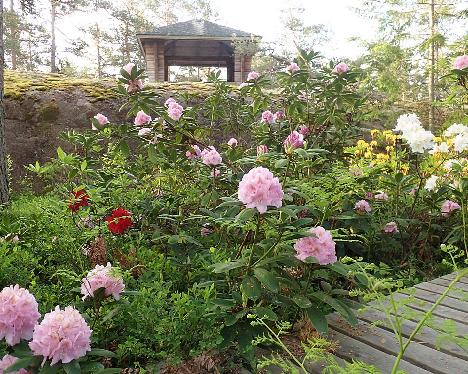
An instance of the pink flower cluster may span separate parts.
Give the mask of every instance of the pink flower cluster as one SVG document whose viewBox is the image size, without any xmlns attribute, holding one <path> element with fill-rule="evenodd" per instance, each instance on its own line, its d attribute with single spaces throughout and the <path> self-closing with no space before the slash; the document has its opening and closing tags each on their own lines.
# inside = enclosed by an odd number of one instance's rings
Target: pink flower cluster
<svg viewBox="0 0 468 374">
<path fill-rule="evenodd" d="M 103 288 L 105 297 L 112 295 L 116 300 L 120 299 L 120 295 L 125 287 L 121 276 L 117 273 L 116 269 L 112 267 L 110 263 L 107 263 L 107 266 L 98 265 L 87 274 L 86 278 L 83 278 L 81 285 L 81 293 L 84 299 L 88 297 L 93 297 L 95 292 L 99 289 Z"/>
<path fill-rule="evenodd" d="M 122 69 L 126 71 L 130 76 L 131 74 L 133 67 L 135 67 L 135 64 L 130 62 L 131 63 L 126 64 Z"/>
<path fill-rule="evenodd" d="M 262 144 L 263 145 L 258 145 L 257 148 L 257 156 L 268 153 L 269 151 L 267 146 Z"/>
<path fill-rule="evenodd" d="M 273 116 L 273 120 L 274 122 L 281 121 L 284 119 L 285 119 L 285 115 L 284 111 L 280 110 L 276 112 L 275 112 Z"/>
<path fill-rule="evenodd" d="M 267 110 L 263 112 L 261 116 L 261 121 L 268 124 L 272 124 L 274 121 L 274 114 L 269 110 Z"/>
<path fill-rule="evenodd" d="M 201 157 L 202 152 L 198 146 L 199 145 L 191 145 L 191 150 L 186 151 L 186 156 L 189 160 L 193 160 Z"/>
<path fill-rule="evenodd" d="M 168 116 L 175 121 L 178 121 L 182 115 L 184 110 L 185 109 L 172 98 L 170 98 L 166 100 L 165 104 L 167 107 Z"/>
<path fill-rule="evenodd" d="M 388 223 L 384 226 L 384 232 L 387 233 L 398 233 L 399 231 L 398 227 L 396 222 L 393 221 Z"/>
<path fill-rule="evenodd" d="M 144 85 L 143 81 L 140 79 L 132 80 L 130 79 L 127 86 L 127 91 L 128 93 L 132 93 L 140 90 L 143 89 Z M 126 71 L 130 76 L 132 72 L 132 70 L 135 66 L 135 64 L 133 63 L 127 63 L 122 69 Z"/>
<path fill-rule="evenodd" d="M 98 130 L 98 129 L 95 124 L 96 123 L 99 127 L 103 127 L 108 124 L 109 124 L 109 122 L 108 118 L 104 115 L 100 113 L 96 114 L 94 117 L 95 121 L 96 119 L 95 123 L 92 123 L 92 130 Z"/>
<path fill-rule="evenodd" d="M 297 63 L 293 62 L 292 62 L 286 67 L 286 71 L 290 73 L 291 74 L 293 74 L 299 71 L 300 69 L 300 68 Z"/>
<path fill-rule="evenodd" d="M 357 202 L 356 203 L 354 209 L 359 214 L 363 214 L 370 213 L 372 209 L 371 208 L 370 204 L 365 200 L 361 200 Z"/>
<path fill-rule="evenodd" d="M 19 285 L 5 287 L 0 293 L 0 340 L 4 338 L 8 344 L 12 346 L 18 344 L 21 339 L 28 340 L 32 337 L 34 327 L 40 317 L 38 310 L 38 305 L 33 295 L 28 290 L 19 287 Z"/>
<path fill-rule="evenodd" d="M 238 195 L 239 200 L 243 202 L 247 208 L 256 208 L 261 215 L 267 211 L 268 206 L 274 206 L 278 208 L 282 206 L 282 201 L 284 194 L 278 178 L 273 176 L 273 175 L 267 168 L 261 167 L 252 168 L 247 174 L 245 174 L 239 184 Z"/>
<path fill-rule="evenodd" d="M 137 114 L 135 118 L 134 123 L 137 126 L 141 126 L 152 121 L 152 120 L 151 116 L 147 115 L 143 110 L 140 110 Z"/>
<path fill-rule="evenodd" d="M 309 127 L 305 125 L 301 125 L 298 132 L 305 137 L 306 136 L 310 133 L 310 129 Z"/>
<path fill-rule="evenodd" d="M 380 192 L 377 194 L 375 194 L 374 199 L 376 200 L 383 201 L 387 201 L 389 199 L 388 195 L 384 192 Z"/>
<path fill-rule="evenodd" d="M 341 62 L 337 64 L 332 71 L 333 73 L 338 74 L 343 74 L 349 71 L 349 68 L 347 64 L 343 62 Z"/>
<path fill-rule="evenodd" d="M 0 361 L 0 374 L 3 374 L 5 370 L 14 364 L 18 361 L 18 358 L 7 354 Z M 20 369 L 20 370 L 12 372 L 9 373 L 11 374 L 29 374 L 29 371 L 25 369 Z"/>
<path fill-rule="evenodd" d="M 148 135 L 151 134 L 151 129 L 149 128 L 140 128 L 138 132 L 138 136 L 139 136 L 143 137 Z"/>
<path fill-rule="evenodd" d="M 235 147 L 239 144 L 238 143 L 237 139 L 233 138 L 230 138 L 227 143 L 230 147 L 234 148 Z"/>
<path fill-rule="evenodd" d="M 323 227 L 319 226 L 309 230 L 312 236 L 301 238 L 296 241 L 294 248 L 297 253 L 295 257 L 304 262 L 307 258 L 312 257 L 316 258 L 316 259 L 320 265 L 325 265 L 335 263 L 337 260 L 335 248 L 335 243 L 330 232 L 326 230 Z"/>
<path fill-rule="evenodd" d="M 210 146 L 209 148 L 205 148 L 201 153 L 201 158 L 203 163 L 208 166 L 216 166 L 222 163 L 222 158 L 220 154 L 217 151 L 214 146 Z"/>
<path fill-rule="evenodd" d="M 444 201 L 441 208 L 441 212 L 442 216 L 446 217 L 450 216 L 453 212 L 453 211 L 461 209 L 461 208 L 459 204 L 455 202 L 450 200 L 445 200 L 447 201 Z"/>
<path fill-rule="evenodd" d="M 456 58 L 453 65 L 455 69 L 462 70 L 468 67 L 468 55 L 461 55 Z"/>
<path fill-rule="evenodd" d="M 247 77 L 247 81 L 253 81 L 258 79 L 260 75 L 256 72 L 254 71 L 252 71 L 248 73 Z"/>
<path fill-rule="evenodd" d="M 40 324 L 35 326 L 33 336 L 29 346 L 34 355 L 43 356 L 44 360 L 51 359 L 51 366 L 60 361 L 63 363 L 68 363 L 75 359 L 85 356 L 87 352 L 91 350 L 90 344 L 91 340 L 91 330 L 79 312 L 72 307 L 66 307 L 63 311 L 57 306 L 55 310 L 46 314 Z"/>
<path fill-rule="evenodd" d="M 304 146 L 304 136 L 300 133 L 296 131 L 293 131 L 283 142 L 285 150 L 288 153 L 295 149 L 300 148 Z"/>
</svg>

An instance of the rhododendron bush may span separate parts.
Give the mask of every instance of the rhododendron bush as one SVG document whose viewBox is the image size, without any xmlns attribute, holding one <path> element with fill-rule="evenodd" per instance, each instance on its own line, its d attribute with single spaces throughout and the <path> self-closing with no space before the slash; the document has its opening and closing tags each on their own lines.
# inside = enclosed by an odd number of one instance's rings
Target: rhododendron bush
<svg viewBox="0 0 468 374">
<path fill-rule="evenodd" d="M 237 88 L 219 80 L 219 74 L 210 75 L 213 92 L 205 98 L 157 96 L 146 83 L 145 71 L 130 63 L 121 70 L 117 89 L 128 115 L 126 123 L 113 123 L 113 113 L 98 113 L 92 118 L 89 131 L 83 133 L 69 132 L 62 137 L 73 145 L 72 152 L 58 148 L 57 158 L 45 164 L 30 165 L 28 169 L 40 177 L 49 198 L 37 212 L 34 208 L 8 228 L 19 240 L 5 234 L 2 244 L 9 248 L 10 263 L 16 262 L 18 249 L 40 258 L 24 263 L 1 280 L 8 306 L 0 305 L 0 338 L 6 338 L 5 354 L 16 357 L 10 346 L 27 339 L 33 362 L 20 368 L 33 368 L 36 362 L 52 366 L 77 362 L 90 355 L 91 345 L 115 352 L 113 366 L 150 366 L 176 362 L 216 349 L 238 350 L 238 366 L 256 367 L 252 339 L 263 332 L 261 325 L 252 326 L 247 316 L 255 314 L 272 323 L 279 320 L 301 321 L 321 333 L 327 332 L 326 314 L 338 312 L 351 324 L 357 323 L 350 299 L 355 290 L 366 286 L 366 278 L 359 275 L 368 262 L 382 263 L 382 272 L 393 271 L 396 277 L 411 273 L 415 280 L 427 273 L 447 271 L 440 245 L 447 242 L 467 252 L 467 126 L 457 123 L 438 133 L 429 132 L 414 114 L 402 115 L 392 130 L 376 131 L 364 139 L 359 125 L 366 100 L 357 93 L 359 71 L 343 62 L 323 65 L 315 53 L 301 52 L 297 59 L 269 78 L 251 71 L 246 82 Z M 18 292 L 17 282 L 31 291 L 22 290 L 24 321 L 19 325 L 9 293 Z M 5 355 L 1 365 L 13 363 L 15 359 Z"/>
</svg>

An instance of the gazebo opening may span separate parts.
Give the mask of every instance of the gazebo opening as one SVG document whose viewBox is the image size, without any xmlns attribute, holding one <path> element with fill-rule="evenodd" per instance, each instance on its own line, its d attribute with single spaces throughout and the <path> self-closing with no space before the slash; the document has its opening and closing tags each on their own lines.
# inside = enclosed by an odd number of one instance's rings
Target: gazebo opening
<svg viewBox="0 0 468 374">
<path fill-rule="evenodd" d="M 227 67 L 211 66 L 181 66 L 173 65 L 168 67 L 169 71 L 168 82 L 180 82 L 184 81 L 199 82 L 203 82 L 207 81 L 208 75 L 214 72 L 220 71 L 219 79 L 227 81 Z"/>
<path fill-rule="evenodd" d="M 197 69 L 197 77 L 200 70 L 204 71 L 208 68 L 225 69 L 225 76 L 227 81 L 240 83 L 244 81 L 250 71 L 253 52 L 236 51 L 235 45 L 236 41 L 257 43 L 260 38 L 246 32 L 219 25 L 205 20 L 192 20 L 185 22 L 181 22 L 171 25 L 158 28 L 152 32 L 138 35 L 138 39 L 145 58 L 149 77 L 151 81 L 173 81 L 177 77 L 173 67 L 191 67 Z"/>
</svg>

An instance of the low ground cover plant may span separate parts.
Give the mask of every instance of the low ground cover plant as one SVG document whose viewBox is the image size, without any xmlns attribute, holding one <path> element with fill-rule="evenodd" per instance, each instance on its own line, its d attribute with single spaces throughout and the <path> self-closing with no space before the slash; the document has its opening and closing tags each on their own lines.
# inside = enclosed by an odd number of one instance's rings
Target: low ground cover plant
<svg viewBox="0 0 468 374">
<path fill-rule="evenodd" d="M 281 321 L 305 321 L 319 333 L 327 332 L 326 314 L 337 312 L 353 325 L 357 322 L 350 298 L 373 286 L 373 278 L 392 276 L 406 286 L 461 265 L 467 251 L 467 174 L 468 126 L 452 123 L 434 137 L 412 113 L 400 116 L 393 132 L 373 130 L 367 139 L 362 139 L 359 124 L 366 102 L 356 91 L 360 73 L 344 64 L 319 65 L 316 54 L 303 52 L 274 79 L 280 84 L 272 88 L 270 80 L 253 72 L 239 88 L 228 85 L 215 74 L 210 77 L 215 91 L 198 105 L 187 106 L 187 97 L 157 97 L 145 84 L 145 71 L 130 63 L 122 69 L 116 93 L 125 98 L 128 123 L 112 123 L 112 113 L 96 114 L 87 133 L 68 132 L 62 136 L 73 145 L 73 152 L 57 149 L 57 158 L 43 165 L 38 163 L 27 166 L 44 183 L 44 195 L 22 195 L 2 212 L 0 252 L 0 330 L 1 372 L 114 372 L 112 367 L 133 367 L 152 372 L 211 351 L 224 352 L 232 357 L 232 368 L 257 368 L 256 346 L 272 342 L 257 339 Z M 466 76 L 466 68 L 453 70 L 459 82 Z M 441 245 L 450 245 L 453 251 L 441 250 Z M 253 325 L 252 316 L 260 318 Z"/>
</svg>

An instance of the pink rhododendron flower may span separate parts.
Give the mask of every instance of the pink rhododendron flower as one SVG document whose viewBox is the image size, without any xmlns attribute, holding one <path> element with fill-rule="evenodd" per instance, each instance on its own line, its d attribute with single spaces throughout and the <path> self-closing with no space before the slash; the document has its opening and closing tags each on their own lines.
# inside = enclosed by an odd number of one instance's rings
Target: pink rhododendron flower
<svg viewBox="0 0 468 374">
<path fill-rule="evenodd" d="M 129 93 L 133 93 L 141 90 L 144 86 L 144 82 L 140 79 L 135 79 L 137 80 L 129 80 L 129 82 L 127 86 L 127 92 Z"/>
<path fill-rule="evenodd" d="M 446 217 L 450 216 L 453 212 L 453 211 L 461 209 L 460 205 L 459 204 L 455 202 L 450 200 L 446 200 L 442 205 L 441 210 L 442 215 L 445 217 Z"/>
<path fill-rule="evenodd" d="M 299 71 L 300 69 L 300 68 L 297 63 L 293 62 L 289 64 L 286 69 L 289 73 L 293 74 Z"/>
<path fill-rule="evenodd" d="M 461 55 L 456 58 L 453 65 L 455 69 L 462 70 L 468 67 L 468 55 Z"/>
<path fill-rule="evenodd" d="M 379 193 L 374 196 L 375 200 L 386 201 L 390 198 L 388 196 L 385 192 L 381 192 Z"/>
<path fill-rule="evenodd" d="M 0 361 L 0 374 L 4 374 L 4 370 L 5 370 L 11 366 L 18 361 L 18 358 L 7 354 Z M 10 374 L 29 374 L 29 371 L 25 369 L 21 369 L 17 371 L 10 372 Z"/>
<path fill-rule="evenodd" d="M 370 213 L 372 209 L 371 208 L 370 204 L 365 200 L 359 200 L 355 205 L 354 209 L 355 209 L 357 213 L 361 214 Z"/>
<path fill-rule="evenodd" d="M 132 70 L 135 65 L 134 63 L 129 63 L 122 67 L 123 71 L 124 70 L 130 75 L 132 71 Z"/>
<path fill-rule="evenodd" d="M 262 214 L 266 212 L 268 206 L 274 206 L 278 208 L 282 206 L 282 201 L 284 194 L 278 178 L 273 176 L 273 175 L 267 168 L 261 167 L 252 168 L 247 174 L 245 174 L 239 184 L 238 195 L 239 200 L 245 204 L 247 208 L 255 208 Z"/>
<path fill-rule="evenodd" d="M 110 263 L 107 263 L 107 266 L 98 265 L 87 274 L 86 278 L 82 278 L 81 289 L 81 293 L 83 295 L 83 300 L 88 297 L 93 297 L 96 290 L 104 287 L 104 294 L 106 297 L 112 295 L 116 300 L 120 299 L 120 295 L 125 288 L 122 277 L 117 273 L 116 269 L 112 267 Z"/>
<path fill-rule="evenodd" d="M 165 106 L 168 107 L 172 105 L 173 104 L 177 103 L 176 100 L 171 97 L 169 98 L 165 101 Z"/>
<path fill-rule="evenodd" d="M 374 198 L 374 194 L 371 192 L 366 192 L 365 197 L 367 199 L 372 199 Z"/>
<path fill-rule="evenodd" d="M 282 121 L 285 117 L 285 115 L 284 111 L 280 110 L 280 111 L 275 112 L 273 116 L 273 121 Z"/>
<path fill-rule="evenodd" d="M 304 136 L 298 132 L 297 131 L 293 131 L 284 141 L 284 147 L 287 153 L 294 149 L 300 148 L 304 146 Z"/>
<path fill-rule="evenodd" d="M 99 125 L 103 126 L 109 123 L 109 122 L 108 118 L 104 115 L 100 113 L 99 113 L 94 116 L 94 117 L 97 121 Z"/>
<path fill-rule="evenodd" d="M 40 317 L 38 310 L 38 305 L 35 298 L 28 290 L 19 287 L 19 285 L 4 287 L 0 294 L 0 340 L 5 339 L 8 345 L 13 346 L 19 343 L 21 339 L 28 340 L 32 337 L 34 327 Z"/>
<path fill-rule="evenodd" d="M 168 110 L 167 110 L 169 117 L 175 121 L 179 120 L 183 113 L 184 108 L 174 100 L 172 101 L 167 100 L 166 102 L 168 106 Z"/>
<path fill-rule="evenodd" d="M 237 139 L 233 138 L 230 138 L 227 143 L 230 147 L 235 147 L 239 144 L 238 143 Z"/>
<path fill-rule="evenodd" d="M 200 158 L 202 152 L 198 146 L 199 145 L 193 145 L 192 144 L 191 149 L 186 152 L 186 156 L 189 160 L 193 160 L 197 158 Z"/>
<path fill-rule="evenodd" d="M 257 148 L 257 156 L 267 153 L 269 152 L 267 151 L 269 151 L 267 146 L 265 145 L 258 145 Z"/>
<path fill-rule="evenodd" d="M 141 128 L 138 132 L 138 136 L 145 136 L 151 134 L 151 129 L 149 128 Z"/>
<path fill-rule="evenodd" d="M 309 127 L 305 125 L 301 125 L 299 129 L 299 133 L 304 136 L 307 136 L 310 132 L 310 131 Z"/>
<path fill-rule="evenodd" d="M 294 248 L 297 253 L 295 257 L 304 262 L 307 258 L 312 257 L 316 258 L 316 259 L 320 265 L 325 265 L 335 263 L 337 260 L 335 248 L 335 243 L 330 232 L 326 230 L 323 227 L 320 226 L 312 228 L 309 231 L 313 236 L 301 238 L 296 241 Z"/>
<path fill-rule="evenodd" d="M 339 62 L 334 68 L 332 72 L 337 74 L 341 74 L 345 73 L 349 71 L 349 68 L 347 64 L 343 62 Z"/>
<path fill-rule="evenodd" d="M 259 74 L 257 73 L 258 72 L 253 71 L 249 72 L 247 77 L 247 81 L 250 81 L 255 80 L 259 78 Z"/>
<path fill-rule="evenodd" d="M 137 114 L 135 118 L 134 123 L 137 126 L 141 126 L 147 123 L 152 121 L 152 120 L 151 116 L 147 115 L 143 110 L 140 110 Z"/>
<path fill-rule="evenodd" d="M 274 116 L 272 112 L 268 110 L 263 112 L 261 118 L 262 122 L 266 123 L 271 124 L 274 122 Z"/>
<path fill-rule="evenodd" d="M 221 156 L 213 146 L 208 147 L 210 148 L 205 148 L 201 153 L 201 158 L 203 163 L 208 166 L 216 166 L 222 163 L 222 158 Z"/>
<path fill-rule="evenodd" d="M 69 306 L 62 310 L 57 306 L 55 310 L 47 313 L 41 323 L 35 326 L 32 341 L 28 344 L 34 355 L 44 357 L 44 363 L 47 359 L 51 359 L 51 366 L 58 362 L 68 363 L 75 359 L 85 356 L 87 352 L 91 350 L 90 344 L 91 330 L 79 312 L 74 308 Z"/>
<path fill-rule="evenodd" d="M 384 227 L 384 232 L 387 233 L 398 233 L 399 231 L 398 227 L 396 223 L 397 222 L 391 222 L 387 223 Z"/>
</svg>

